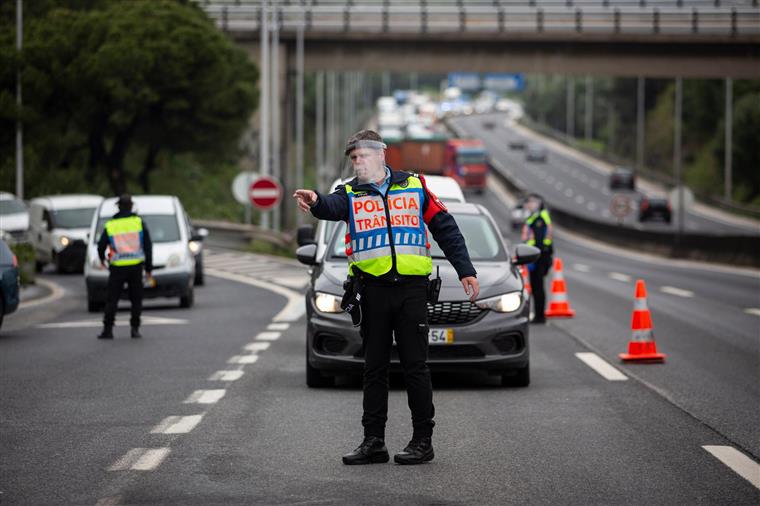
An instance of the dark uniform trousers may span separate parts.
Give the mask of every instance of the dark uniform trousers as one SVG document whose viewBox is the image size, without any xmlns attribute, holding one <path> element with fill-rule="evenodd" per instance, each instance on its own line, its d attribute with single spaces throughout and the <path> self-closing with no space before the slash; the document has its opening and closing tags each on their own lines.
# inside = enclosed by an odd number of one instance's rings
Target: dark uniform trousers
<svg viewBox="0 0 760 506">
<path fill-rule="evenodd" d="M 424 278 L 408 278 L 395 283 L 374 281 L 365 283 L 362 299 L 362 323 L 361 330 L 365 353 L 363 408 L 362 422 L 366 436 L 384 437 L 387 418 L 389 385 L 388 374 L 394 333 L 407 390 L 408 402 L 412 417 L 414 437 L 428 437 L 432 435 L 434 411 L 430 372 L 426 363 L 428 343 L 427 309 L 426 305 L 428 280 Z"/>
<path fill-rule="evenodd" d="M 127 284 L 128 293 L 131 304 L 131 316 L 130 325 L 133 327 L 140 327 L 140 317 L 142 308 L 143 290 L 143 264 L 125 266 L 110 266 L 109 271 L 110 271 L 107 285 L 107 295 L 104 316 L 104 325 L 108 327 L 113 327 L 115 320 L 115 315 L 122 290 L 125 283 Z"/>
<path fill-rule="evenodd" d="M 535 317 L 543 318 L 545 310 L 545 286 L 544 279 L 551 266 L 551 257 L 548 252 L 542 251 L 541 255 L 529 273 L 530 285 L 531 283 L 532 296 L 534 300 L 534 309 Z"/>
</svg>

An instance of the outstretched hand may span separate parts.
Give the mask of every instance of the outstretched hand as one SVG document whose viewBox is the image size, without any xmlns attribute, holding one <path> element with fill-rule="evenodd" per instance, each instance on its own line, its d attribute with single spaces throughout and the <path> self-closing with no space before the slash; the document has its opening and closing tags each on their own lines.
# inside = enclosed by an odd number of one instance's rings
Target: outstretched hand
<svg viewBox="0 0 760 506">
<path fill-rule="evenodd" d="M 465 292 L 468 295 L 471 302 L 474 302 L 477 298 L 479 294 L 479 284 L 477 278 L 473 276 L 469 276 L 461 279 L 462 284 Z"/>
<path fill-rule="evenodd" d="M 309 190 L 303 189 L 299 189 L 294 192 L 293 196 L 296 200 L 299 207 L 302 211 L 308 213 L 312 205 L 316 204 L 318 198 L 316 192 Z"/>
</svg>

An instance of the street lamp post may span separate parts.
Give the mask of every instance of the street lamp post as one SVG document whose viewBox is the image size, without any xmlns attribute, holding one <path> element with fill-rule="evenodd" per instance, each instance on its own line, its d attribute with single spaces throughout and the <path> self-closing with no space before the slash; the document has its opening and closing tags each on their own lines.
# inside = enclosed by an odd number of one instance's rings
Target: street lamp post
<svg viewBox="0 0 760 506">
<path fill-rule="evenodd" d="M 24 167 L 23 144 L 23 127 L 20 116 L 22 104 L 21 68 L 20 63 L 17 67 L 16 80 L 17 121 L 16 124 L 16 194 L 18 199 L 24 199 Z M 16 45 L 20 62 L 20 57 L 23 44 L 23 14 L 22 10 L 23 0 L 17 0 L 16 8 L 17 18 Z"/>
</svg>

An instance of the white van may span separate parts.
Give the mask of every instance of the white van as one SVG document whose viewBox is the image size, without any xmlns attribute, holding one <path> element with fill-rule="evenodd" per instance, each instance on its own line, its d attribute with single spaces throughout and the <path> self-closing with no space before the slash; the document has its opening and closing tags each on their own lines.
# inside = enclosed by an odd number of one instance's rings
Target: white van
<svg viewBox="0 0 760 506">
<path fill-rule="evenodd" d="M 194 301 L 195 256 L 190 245 L 191 241 L 203 240 L 199 237 L 194 237 L 189 220 L 178 198 L 174 196 L 133 196 L 133 212 L 141 217 L 149 231 L 152 242 L 153 276 L 156 282 L 155 287 L 145 288 L 144 298 L 171 297 L 180 297 L 180 307 L 191 307 Z M 102 202 L 93 218 L 90 229 L 85 268 L 85 277 L 87 290 L 88 310 L 93 313 L 102 310 L 106 297 L 106 290 L 108 271 L 101 266 L 97 250 L 97 243 L 102 233 L 105 223 L 117 213 L 117 198 L 109 198 Z"/>
<path fill-rule="evenodd" d="M 29 214 L 25 204 L 14 195 L 7 192 L 0 192 L 0 231 L 3 231 L 10 235 L 15 242 L 22 242 L 26 239 L 29 226 Z"/>
<path fill-rule="evenodd" d="M 58 272 L 73 271 L 81 272 L 85 260 L 87 236 L 95 211 L 104 198 L 98 195 L 78 194 L 80 195 L 56 195 L 39 197 L 31 200 L 29 208 L 30 218 L 29 240 L 35 249 L 38 272 L 48 263 L 54 264 Z"/>
</svg>

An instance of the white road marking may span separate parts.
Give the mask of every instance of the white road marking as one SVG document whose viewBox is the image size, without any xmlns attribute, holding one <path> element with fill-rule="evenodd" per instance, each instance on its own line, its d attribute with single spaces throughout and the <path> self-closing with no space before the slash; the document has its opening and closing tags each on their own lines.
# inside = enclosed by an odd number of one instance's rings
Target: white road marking
<svg viewBox="0 0 760 506">
<path fill-rule="evenodd" d="M 630 282 L 632 278 L 628 275 L 616 272 L 610 272 L 609 274 L 608 272 L 608 277 L 615 280 L 623 282 Z"/>
<path fill-rule="evenodd" d="M 741 452 L 730 446 L 708 445 L 704 445 L 703 448 L 758 489 L 760 489 L 760 465 Z"/>
<path fill-rule="evenodd" d="M 270 331 L 266 331 L 264 332 L 260 332 L 254 339 L 258 340 L 269 341 L 273 341 L 279 339 L 279 338 L 281 334 L 280 332 Z"/>
<path fill-rule="evenodd" d="M 169 416 L 163 420 L 151 430 L 151 433 L 157 434 L 183 434 L 188 433 L 193 430 L 202 419 L 204 415 L 200 414 L 201 415 L 179 416 Z"/>
<path fill-rule="evenodd" d="M 222 370 L 214 373 L 207 379 L 210 381 L 235 381 L 239 379 L 244 375 L 244 371 L 240 370 Z"/>
<path fill-rule="evenodd" d="M 288 323 L 270 323 L 267 327 L 268 330 L 286 330 L 289 328 L 290 324 Z"/>
<path fill-rule="evenodd" d="M 289 288 L 302 289 L 308 284 L 309 280 L 308 274 L 304 273 L 302 275 L 290 276 L 278 275 L 275 277 L 264 277 L 264 278 L 276 283 L 289 287 Z"/>
<path fill-rule="evenodd" d="M 212 389 L 210 390 L 197 390 L 190 395 L 183 403 L 213 404 L 217 402 L 224 397 L 226 390 L 222 389 Z"/>
<path fill-rule="evenodd" d="M 146 448 L 134 448 L 130 450 L 107 470 L 111 471 L 121 471 L 131 469 L 131 470 L 148 471 L 152 470 L 159 466 L 170 452 L 170 448 L 166 447 L 148 449 Z"/>
<path fill-rule="evenodd" d="M 244 346 L 244 349 L 255 353 L 256 352 L 267 350 L 270 346 L 270 342 L 253 342 Z"/>
<path fill-rule="evenodd" d="M 228 359 L 227 363 L 232 364 L 252 364 L 256 363 L 258 359 L 258 355 L 252 354 L 250 355 L 239 355 L 233 356 L 229 359 Z"/>
<path fill-rule="evenodd" d="M 52 323 L 37 325 L 37 328 L 94 328 L 103 326 L 102 320 L 82 320 L 78 321 L 75 321 Z M 142 316 L 142 326 L 165 325 L 184 325 L 188 323 L 188 321 L 184 319 L 179 319 L 162 317 L 146 316 Z M 118 321 L 114 324 L 120 327 L 129 325 L 129 321 Z"/>
<path fill-rule="evenodd" d="M 582 361 L 596 372 L 606 379 L 612 381 L 623 381 L 629 379 L 625 375 L 611 365 L 596 354 L 589 352 L 583 353 L 575 353 L 576 357 Z"/>
<path fill-rule="evenodd" d="M 582 264 L 574 264 L 573 267 L 576 270 L 580 272 L 586 272 L 584 273 L 590 272 L 590 268 L 588 265 Z"/>
<path fill-rule="evenodd" d="M 760 316 L 760 308 L 747 308 L 743 310 L 745 313 L 757 316 Z"/>
<path fill-rule="evenodd" d="M 570 188 L 569 188 L 565 190 L 565 195 L 569 198 L 571 198 L 574 194 L 573 190 Z"/>
<path fill-rule="evenodd" d="M 121 502 L 122 496 L 118 495 L 106 497 L 99 499 L 95 506 L 119 506 Z"/>
<path fill-rule="evenodd" d="M 20 301 L 18 308 L 19 310 L 37 306 L 53 302 L 56 300 L 60 299 L 66 295 L 66 290 L 61 286 L 53 282 L 37 277 L 35 282 L 50 289 L 51 293 L 48 295 L 39 299 L 35 299 L 30 301 Z"/>
<path fill-rule="evenodd" d="M 685 298 L 689 298 L 694 297 L 694 292 L 669 286 L 664 286 L 660 288 L 662 292 L 673 295 Z"/>
</svg>

